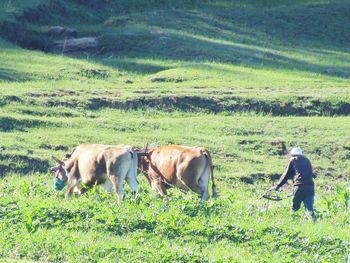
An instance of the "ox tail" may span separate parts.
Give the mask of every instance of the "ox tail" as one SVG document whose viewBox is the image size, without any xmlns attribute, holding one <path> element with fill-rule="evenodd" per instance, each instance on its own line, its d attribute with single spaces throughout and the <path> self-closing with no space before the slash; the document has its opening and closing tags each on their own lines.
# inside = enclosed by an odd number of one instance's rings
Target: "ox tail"
<svg viewBox="0 0 350 263">
<path fill-rule="evenodd" d="M 218 195 L 217 190 L 215 185 L 213 169 L 212 159 L 210 153 L 206 150 L 202 153 L 206 156 L 208 163 L 208 164 L 210 168 L 211 177 L 212 181 L 212 197 L 214 198 L 218 198 Z"/>
<path fill-rule="evenodd" d="M 137 176 L 137 172 L 138 158 L 137 154 L 134 150 L 130 149 L 131 150 L 128 150 L 131 156 L 132 160 L 132 172 L 135 173 L 136 178 Z"/>
</svg>

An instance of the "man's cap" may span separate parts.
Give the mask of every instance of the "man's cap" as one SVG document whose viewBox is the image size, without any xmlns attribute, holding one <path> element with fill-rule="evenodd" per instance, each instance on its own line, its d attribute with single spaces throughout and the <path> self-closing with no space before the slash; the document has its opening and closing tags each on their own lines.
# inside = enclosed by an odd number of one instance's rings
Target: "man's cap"
<svg viewBox="0 0 350 263">
<path fill-rule="evenodd" d="M 290 155 L 295 155 L 299 156 L 302 155 L 302 151 L 301 148 L 297 147 L 293 147 L 290 151 Z"/>
</svg>

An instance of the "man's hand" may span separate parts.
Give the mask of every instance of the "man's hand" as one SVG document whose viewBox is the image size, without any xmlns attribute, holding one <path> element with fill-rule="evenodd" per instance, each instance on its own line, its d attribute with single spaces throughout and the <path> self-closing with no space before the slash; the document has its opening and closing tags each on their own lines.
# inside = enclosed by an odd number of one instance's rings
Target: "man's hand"
<svg viewBox="0 0 350 263">
<path fill-rule="evenodd" d="M 277 186 L 274 186 L 270 188 L 266 191 L 269 192 L 275 190 L 277 190 Z"/>
</svg>

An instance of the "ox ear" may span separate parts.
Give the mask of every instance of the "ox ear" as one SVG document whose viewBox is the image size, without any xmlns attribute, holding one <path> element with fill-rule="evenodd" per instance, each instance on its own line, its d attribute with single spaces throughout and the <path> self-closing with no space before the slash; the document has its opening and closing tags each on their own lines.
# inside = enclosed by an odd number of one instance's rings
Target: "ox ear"
<svg viewBox="0 0 350 263">
<path fill-rule="evenodd" d="M 64 162 L 60 160 L 56 157 L 52 155 L 53 156 L 51 156 L 53 160 L 57 162 L 57 163 L 61 165 L 65 165 L 65 163 Z"/>
<path fill-rule="evenodd" d="M 49 170 L 54 173 L 58 170 L 58 166 L 52 166 L 54 167 L 50 167 Z"/>
<path fill-rule="evenodd" d="M 140 152 L 136 152 L 138 157 L 141 157 L 146 156 L 147 158 L 148 154 L 149 153 L 142 151 Z"/>
</svg>

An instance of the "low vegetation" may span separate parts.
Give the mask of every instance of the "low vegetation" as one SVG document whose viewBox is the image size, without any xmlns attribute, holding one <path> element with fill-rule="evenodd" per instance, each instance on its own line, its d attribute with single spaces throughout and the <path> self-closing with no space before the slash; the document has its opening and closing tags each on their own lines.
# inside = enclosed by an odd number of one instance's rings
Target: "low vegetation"
<svg viewBox="0 0 350 263">
<path fill-rule="evenodd" d="M 29 1 L 6 0 L 0 7 L 0 232 L 0 259 L 9 261 L 92 262 L 137 261 L 230 262 L 344 262 L 350 251 L 349 235 L 350 107 L 349 85 L 350 71 L 347 26 L 350 5 L 345 1 L 167 1 L 100 1 L 97 7 L 95 1 L 68 0 Z M 144 176 L 139 174 L 141 203 L 137 204 L 131 197 L 131 190 L 126 185 L 126 199 L 122 206 L 118 206 L 116 194 L 107 194 L 96 186 L 84 195 L 65 200 L 64 193 L 53 190 L 53 175 L 47 171 L 53 163 L 51 154 L 62 157 L 79 143 L 129 144 L 133 146 L 178 144 L 207 147 L 213 157 L 215 178 L 220 191 L 218 200 L 201 203 L 193 193 L 186 194 L 172 188 L 168 199 L 156 199 Z M 313 163 L 316 180 L 316 222 L 311 222 L 303 212 L 292 213 L 289 195 L 293 190 L 288 184 L 282 193 L 275 193 L 285 199 L 276 202 L 259 199 L 268 187 L 276 183 L 288 159 L 288 150 L 294 145 L 300 146 Z M 71 57 L 46 53 L 45 46 L 56 40 L 46 34 L 49 27 L 58 25 L 77 29 L 82 37 L 97 37 L 103 48 L 97 52 L 77 54 Z"/>
<path fill-rule="evenodd" d="M 253 115 L 228 116 L 199 113 L 101 110 L 97 111 L 75 110 L 54 107 L 44 113 L 45 108 L 30 106 L 32 112 L 26 113 L 28 106 L 10 105 L 3 108 L 15 120 L 12 131 L 2 131 L 2 139 L 6 142 L 1 153 L 2 171 L 8 174 L 2 178 L 1 194 L 2 250 L 1 257 L 25 258 L 40 260 L 79 262 L 83 260 L 98 261 L 103 257 L 106 261 L 121 260 L 166 260 L 195 261 L 235 260 L 289 262 L 296 257 L 303 262 L 314 261 L 342 260 L 349 251 L 348 231 L 344 230 L 349 222 L 348 200 L 349 194 L 346 183 L 349 179 L 349 147 L 344 147 L 349 139 L 347 119 L 338 117 L 276 117 Z M 87 195 L 65 200 L 62 192 L 53 192 L 53 175 L 45 172 L 52 162 L 49 157 L 53 153 L 61 157 L 74 146 L 85 141 L 97 143 L 125 143 L 142 146 L 144 142 L 155 142 L 159 144 L 169 144 L 204 145 L 210 149 L 214 159 L 215 175 L 220 191 L 220 199 L 208 203 L 200 202 L 194 194 L 185 195 L 176 189 L 171 190 L 169 199 L 163 200 L 156 199 L 145 178 L 139 174 L 141 200 L 140 206 L 131 200 L 131 192 L 129 187 L 124 205 L 118 208 L 116 194 L 106 195 L 102 190 L 92 189 Z M 287 150 L 292 144 L 303 145 L 306 153 L 312 159 L 317 177 L 317 193 L 316 204 L 318 220 L 315 224 L 307 220 L 303 212 L 291 214 L 289 199 L 276 203 L 256 199 L 278 178 L 287 160 Z M 289 185 L 282 196 L 287 196 L 292 190 Z M 304 136 L 295 138 L 296 130 Z M 17 174 L 30 174 L 34 171 L 33 175 L 24 177 Z M 36 128 L 35 123 L 42 124 Z"/>
<path fill-rule="evenodd" d="M 94 189 L 84 196 L 65 201 L 63 195 L 52 191 L 52 176 L 48 174 L 35 174 L 27 178 L 13 176 L 2 179 L 1 215 L 1 245 L 0 253 L 1 257 L 26 258 L 38 260 L 80 262 L 85 261 L 113 261 L 117 260 L 130 261 L 138 260 L 149 261 L 159 260 L 172 261 L 206 261 L 289 262 L 297 260 L 303 262 L 343 261 L 349 250 L 348 233 L 344 231 L 349 223 L 349 215 L 344 194 L 347 190 L 341 187 L 334 189 L 318 188 L 317 209 L 318 221 L 313 223 L 305 219 L 303 213 L 291 214 L 288 200 L 279 203 L 269 204 L 262 200 L 251 205 L 253 201 L 252 195 L 261 194 L 261 190 L 246 192 L 247 188 L 237 184 L 232 191 L 223 190 L 220 199 L 212 203 L 201 202 L 193 195 L 184 195 L 176 190 L 172 191 L 168 200 L 155 199 L 144 179 L 141 179 L 142 202 L 138 205 L 129 199 L 131 191 L 121 208 L 116 205 L 116 196 L 99 193 Z"/>
</svg>

